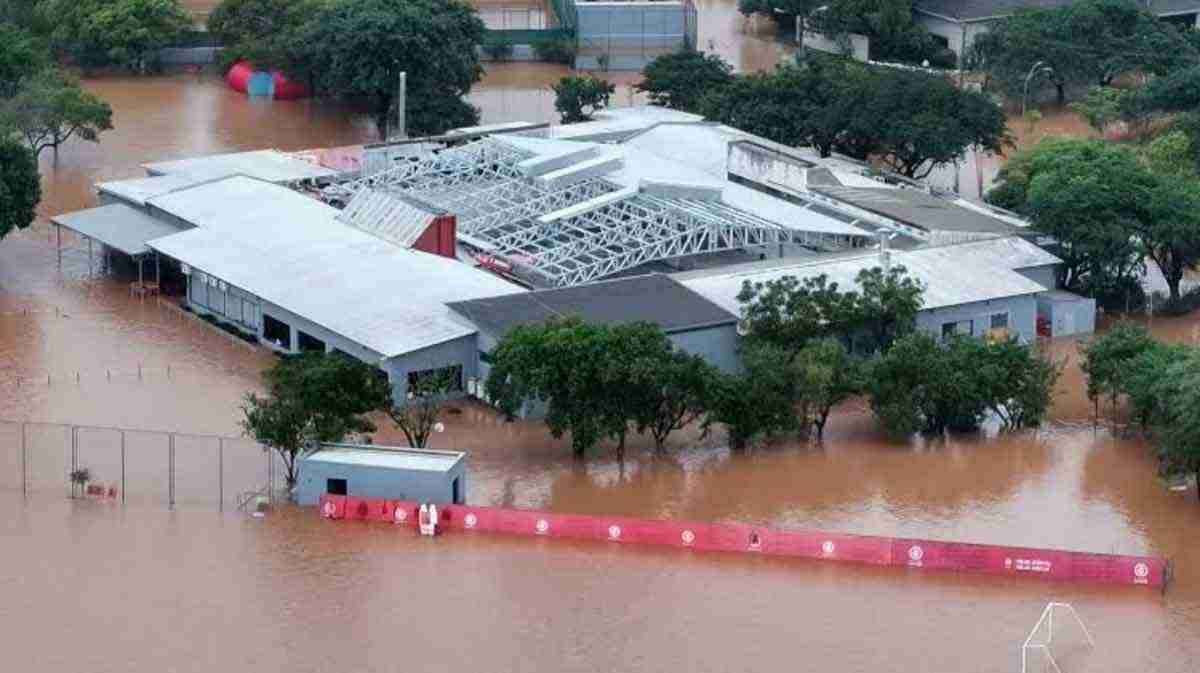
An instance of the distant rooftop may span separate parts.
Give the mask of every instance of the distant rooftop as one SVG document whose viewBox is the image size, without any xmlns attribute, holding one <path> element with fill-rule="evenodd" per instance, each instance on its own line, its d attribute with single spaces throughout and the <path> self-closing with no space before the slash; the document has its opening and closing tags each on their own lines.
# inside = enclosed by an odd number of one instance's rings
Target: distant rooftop
<svg viewBox="0 0 1200 673">
<path fill-rule="evenodd" d="M 554 317 L 577 316 L 590 323 L 609 325 L 644 321 L 656 324 L 669 333 L 713 325 L 734 323 L 738 318 L 666 275 L 647 274 L 591 283 L 567 288 L 546 290 L 452 303 L 448 306 L 469 320 L 485 333 L 500 336 L 516 326 L 538 323 Z"/>
<path fill-rule="evenodd" d="M 152 176 L 185 174 L 195 177 L 215 177 L 231 175 L 241 175 L 275 183 L 286 183 L 337 176 L 337 171 L 276 150 L 268 149 L 254 151 L 204 156 L 143 164 L 143 168 Z"/>
</svg>

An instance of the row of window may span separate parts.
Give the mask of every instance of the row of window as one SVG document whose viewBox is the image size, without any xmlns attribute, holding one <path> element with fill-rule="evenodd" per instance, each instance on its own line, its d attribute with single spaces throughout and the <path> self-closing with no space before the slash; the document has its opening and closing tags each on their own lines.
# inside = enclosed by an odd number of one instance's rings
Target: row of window
<svg viewBox="0 0 1200 673">
<path fill-rule="evenodd" d="M 942 323 L 941 328 L 941 333 L 943 337 L 948 337 L 954 335 L 960 335 L 973 336 L 976 334 L 975 329 L 975 320 L 962 320 L 960 321 L 951 321 Z M 1000 312 L 991 314 L 988 319 L 989 329 L 1007 329 L 1009 326 L 1009 312 Z"/>
<path fill-rule="evenodd" d="M 245 298 L 230 289 L 225 283 L 203 273 L 194 272 L 189 283 L 189 299 L 192 303 L 253 330 L 257 330 L 262 319 L 261 308 L 258 303 Z"/>
</svg>

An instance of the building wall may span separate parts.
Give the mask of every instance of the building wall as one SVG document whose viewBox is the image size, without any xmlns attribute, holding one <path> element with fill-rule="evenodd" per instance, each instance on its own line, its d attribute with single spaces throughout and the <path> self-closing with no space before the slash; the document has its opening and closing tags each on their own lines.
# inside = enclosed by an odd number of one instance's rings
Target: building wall
<svg viewBox="0 0 1200 673">
<path fill-rule="evenodd" d="M 1050 322 L 1051 337 L 1061 337 L 1093 333 L 1095 329 L 1096 304 L 1094 299 L 1082 297 L 1078 297 L 1074 300 L 1057 300 L 1051 296 L 1038 298 L 1038 315 Z"/>
<path fill-rule="evenodd" d="M 941 337 L 943 324 L 949 322 L 974 321 L 972 335 L 983 336 L 989 328 L 991 314 L 1005 312 L 1009 313 L 1008 328 L 1023 342 L 1031 342 L 1036 339 L 1037 295 L 1020 296 L 941 308 L 920 312 L 916 320 L 918 329 L 924 330 L 937 337 Z"/>
<path fill-rule="evenodd" d="M 467 479 L 465 461 L 460 461 L 446 473 L 423 470 L 404 470 L 383 468 L 365 465 L 348 465 L 306 460 L 302 457 L 298 462 L 299 475 L 296 490 L 297 502 L 301 505 L 315 505 L 326 491 L 328 479 L 347 479 L 347 495 L 358 497 L 416 501 L 425 503 L 446 504 L 452 502 L 452 482 L 457 477 L 460 481 L 460 497 L 465 501 L 467 490 Z"/>
<path fill-rule="evenodd" d="M 1016 272 L 1029 279 L 1040 284 L 1048 290 L 1056 289 L 1057 285 L 1057 264 L 1046 265 L 1016 269 Z"/>
<path fill-rule="evenodd" d="M 945 39 L 949 49 L 959 56 L 959 64 L 962 65 L 962 56 L 965 49 L 969 49 L 975 38 L 988 30 L 988 24 L 984 22 L 976 22 L 963 24 L 918 12 L 914 12 L 915 22 L 923 26 L 932 34 Z"/>
<path fill-rule="evenodd" d="M 383 364 L 383 368 L 389 375 L 392 385 L 394 400 L 404 400 L 407 394 L 409 373 L 443 368 L 457 365 L 462 367 L 462 374 L 464 390 L 469 379 L 478 376 L 478 352 L 476 335 L 472 334 L 463 337 L 400 356 L 386 360 Z"/>
<path fill-rule="evenodd" d="M 740 338 L 737 334 L 736 323 L 718 326 L 668 334 L 669 338 L 677 347 L 686 352 L 703 357 L 706 361 L 726 373 L 735 373 L 742 369 L 738 352 Z"/>
</svg>

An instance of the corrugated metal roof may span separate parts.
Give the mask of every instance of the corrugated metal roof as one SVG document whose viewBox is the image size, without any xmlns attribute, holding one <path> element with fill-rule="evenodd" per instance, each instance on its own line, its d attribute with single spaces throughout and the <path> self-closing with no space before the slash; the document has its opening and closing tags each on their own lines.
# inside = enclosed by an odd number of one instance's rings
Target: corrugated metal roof
<svg viewBox="0 0 1200 673">
<path fill-rule="evenodd" d="M 112 204 L 90 209 L 53 216 L 53 222 L 91 238 L 133 257 L 150 252 L 145 242 L 182 231 L 179 227 L 149 216 L 143 212 L 123 204 Z"/>
<path fill-rule="evenodd" d="M 311 163 L 276 150 L 269 149 L 244 152 L 214 155 L 143 164 L 146 171 L 152 175 L 181 174 L 202 175 L 206 176 L 239 174 L 270 182 L 283 183 L 335 176 L 337 171 Z"/>
<path fill-rule="evenodd" d="M 337 216 L 338 221 L 402 247 L 411 247 L 430 225 L 436 215 L 406 200 L 400 195 L 382 190 L 364 188 L 358 192 Z"/>
<path fill-rule="evenodd" d="M 910 276 L 925 284 L 924 309 L 932 309 L 1042 292 L 1048 289 L 1018 273 L 1014 269 L 1059 262 L 1057 258 L 1016 237 L 902 251 L 891 251 L 891 266 L 905 266 Z M 676 275 L 682 283 L 725 309 L 740 315 L 742 305 L 736 298 L 745 282 L 758 283 L 790 276 L 805 278 L 823 275 L 843 289 L 855 289 L 858 272 L 883 265 L 878 251 L 859 256 L 800 262 L 777 260 L 733 270 L 713 269 Z"/>
<path fill-rule="evenodd" d="M 540 291 L 451 303 L 450 308 L 461 314 L 486 333 L 500 337 L 514 326 L 538 323 L 554 317 L 577 316 L 590 323 L 607 325 L 646 322 L 657 324 L 668 333 L 685 331 L 701 327 L 736 322 L 737 317 L 666 275 L 648 274 L 596 282 L 567 288 Z"/>
<path fill-rule="evenodd" d="M 154 205 L 196 224 L 198 228 L 152 241 L 149 247 L 247 291 L 345 337 L 385 357 L 394 357 L 475 332 L 446 308 L 447 302 L 520 292 L 525 290 L 493 275 L 451 259 L 402 248 L 336 221 L 337 210 L 286 188 L 243 177 L 232 177 L 157 199 Z"/>
<path fill-rule="evenodd" d="M 150 199 L 194 186 L 204 182 L 230 176 L 228 172 L 216 171 L 211 175 L 198 171 L 193 172 L 97 183 L 98 191 L 121 199 L 134 205 L 143 206 Z"/>
</svg>

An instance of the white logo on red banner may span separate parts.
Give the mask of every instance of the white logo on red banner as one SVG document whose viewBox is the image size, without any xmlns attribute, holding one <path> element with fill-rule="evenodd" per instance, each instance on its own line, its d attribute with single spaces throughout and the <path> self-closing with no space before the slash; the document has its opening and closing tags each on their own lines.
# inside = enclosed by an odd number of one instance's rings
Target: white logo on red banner
<svg viewBox="0 0 1200 673">
<path fill-rule="evenodd" d="M 326 518 L 332 518 L 336 513 L 336 508 L 335 504 L 331 501 L 327 501 L 324 506 L 323 513 Z"/>
<path fill-rule="evenodd" d="M 403 522 L 407 520 L 407 512 L 404 508 L 398 507 L 395 511 L 394 517 L 397 522 Z"/>
<path fill-rule="evenodd" d="M 608 531 L 609 539 L 615 540 L 619 539 L 621 535 L 621 528 L 617 525 L 609 525 Z"/>
<path fill-rule="evenodd" d="M 692 545 L 695 540 L 695 535 L 693 531 L 689 530 L 684 530 L 681 534 L 681 539 L 684 545 Z"/>
<path fill-rule="evenodd" d="M 1150 572 L 1149 566 L 1143 562 L 1139 562 L 1134 565 L 1133 571 L 1136 578 L 1140 579 L 1144 579 L 1148 577 Z"/>
<path fill-rule="evenodd" d="M 549 530 L 550 527 L 548 521 L 544 519 L 538 519 L 535 526 L 537 534 L 546 534 Z"/>
<path fill-rule="evenodd" d="M 920 562 L 923 557 L 923 549 L 918 545 L 912 545 L 908 551 L 908 555 L 911 561 L 916 562 Z"/>
<path fill-rule="evenodd" d="M 464 524 L 466 528 L 473 528 L 477 525 L 478 521 L 476 515 L 473 513 L 468 513 L 464 518 Z"/>
<path fill-rule="evenodd" d="M 821 547 L 823 554 L 828 555 L 833 555 L 836 549 L 834 542 L 828 540 L 823 542 Z"/>
</svg>

